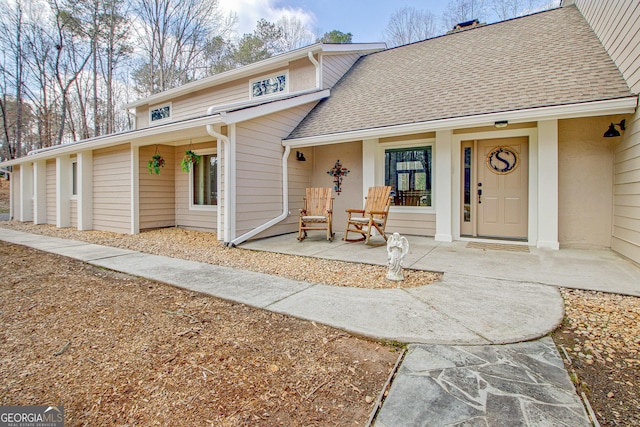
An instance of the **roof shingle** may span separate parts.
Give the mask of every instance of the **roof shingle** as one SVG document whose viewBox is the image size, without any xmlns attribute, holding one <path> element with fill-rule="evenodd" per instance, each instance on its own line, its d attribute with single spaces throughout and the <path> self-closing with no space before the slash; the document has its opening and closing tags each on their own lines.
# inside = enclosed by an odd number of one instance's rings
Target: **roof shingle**
<svg viewBox="0 0 640 427">
<path fill-rule="evenodd" d="M 570 6 L 443 36 L 362 57 L 332 90 L 330 97 L 320 102 L 286 139 L 290 139 L 472 115 L 613 99 L 632 95 L 623 77 L 577 8 Z"/>
</svg>

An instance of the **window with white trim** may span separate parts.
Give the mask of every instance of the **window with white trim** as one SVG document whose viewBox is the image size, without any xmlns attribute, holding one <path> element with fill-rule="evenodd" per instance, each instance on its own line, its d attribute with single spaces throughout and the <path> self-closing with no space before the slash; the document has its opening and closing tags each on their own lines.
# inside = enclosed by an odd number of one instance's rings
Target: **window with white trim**
<svg viewBox="0 0 640 427">
<path fill-rule="evenodd" d="M 170 119 L 171 117 L 172 108 L 171 103 L 166 104 L 152 107 L 149 110 L 149 119 L 150 123 L 154 123 Z"/>
<path fill-rule="evenodd" d="M 287 71 L 282 73 L 249 81 L 250 82 L 250 87 L 251 97 L 254 98 L 262 96 L 277 94 L 283 92 L 288 92 L 288 75 Z"/>
<path fill-rule="evenodd" d="M 432 207 L 432 145 L 417 146 L 385 149 L 384 156 L 385 161 L 384 174 L 384 184 L 392 187 L 392 206 Z"/>
<path fill-rule="evenodd" d="M 195 152 L 201 156 L 200 160 L 197 164 L 193 164 L 190 173 L 190 208 L 197 210 L 215 210 L 218 203 L 217 174 L 218 158 L 215 152 Z"/>
</svg>

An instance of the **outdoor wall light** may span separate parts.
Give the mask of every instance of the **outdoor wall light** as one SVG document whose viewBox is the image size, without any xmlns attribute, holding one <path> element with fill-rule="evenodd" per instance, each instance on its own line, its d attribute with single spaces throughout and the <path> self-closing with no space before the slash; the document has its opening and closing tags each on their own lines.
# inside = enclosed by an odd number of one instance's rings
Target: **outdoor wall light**
<svg viewBox="0 0 640 427">
<path fill-rule="evenodd" d="M 296 160 L 299 161 L 306 161 L 306 158 L 305 158 L 303 153 L 298 151 L 296 151 Z"/>
<path fill-rule="evenodd" d="M 617 123 L 611 123 L 608 129 L 604 134 L 603 137 L 607 138 L 614 137 L 618 137 L 620 136 L 620 132 L 614 128 L 618 125 L 623 132 L 625 129 L 625 121 L 624 119 Z"/>
<path fill-rule="evenodd" d="M 494 123 L 494 127 L 497 128 L 505 128 L 508 126 L 508 122 L 507 120 L 503 120 L 501 121 L 497 121 Z"/>
</svg>

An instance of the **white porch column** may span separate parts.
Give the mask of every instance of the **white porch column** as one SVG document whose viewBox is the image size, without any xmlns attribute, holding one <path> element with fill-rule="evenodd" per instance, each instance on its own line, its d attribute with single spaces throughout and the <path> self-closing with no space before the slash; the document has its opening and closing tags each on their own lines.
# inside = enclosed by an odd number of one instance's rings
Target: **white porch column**
<svg viewBox="0 0 640 427">
<path fill-rule="evenodd" d="M 453 165 L 452 161 L 453 137 L 452 130 L 436 131 L 436 137 L 434 167 L 435 172 L 434 181 L 434 185 L 436 216 L 436 231 L 435 240 L 440 241 L 449 242 L 453 241 L 453 235 L 452 220 L 453 216 L 452 207 L 453 196 L 452 191 L 452 181 Z"/>
<path fill-rule="evenodd" d="M 19 221 L 25 222 L 33 220 L 33 176 L 34 175 L 32 163 L 25 163 L 20 165 L 20 190 L 19 194 L 20 200 L 20 204 Z"/>
<path fill-rule="evenodd" d="M 538 163 L 539 167 L 538 180 L 538 235 L 537 248 L 559 249 L 558 232 L 558 219 L 559 217 L 558 206 L 558 125 L 557 120 L 538 121 Z"/>
<path fill-rule="evenodd" d="M 56 158 L 56 226 L 59 228 L 66 228 L 71 226 L 70 209 L 70 205 L 71 189 L 72 185 L 71 180 L 71 159 L 67 156 Z"/>
<path fill-rule="evenodd" d="M 89 230 L 93 228 L 92 220 L 93 216 L 93 170 L 92 151 L 87 151 L 78 153 L 77 158 L 77 220 L 77 228 L 82 231 Z"/>
<path fill-rule="evenodd" d="M 33 217 L 34 224 L 45 224 L 47 219 L 46 202 L 46 160 L 41 160 L 34 163 L 34 195 L 33 199 L 34 203 L 34 219 Z"/>
<path fill-rule="evenodd" d="M 228 127 L 228 135 L 229 143 L 227 144 L 228 150 L 224 154 L 224 172 L 225 176 L 224 181 L 224 242 L 231 242 L 236 236 L 236 146 L 236 125 L 231 123 Z"/>
<path fill-rule="evenodd" d="M 132 144 L 130 150 L 130 167 L 131 185 L 130 192 L 131 196 L 130 203 L 130 212 L 131 216 L 130 221 L 130 234 L 138 234 L 140 230 L 139 223 L 139 178 L 140 173 L 139 148 L 140 147 Z"/>
</svg>

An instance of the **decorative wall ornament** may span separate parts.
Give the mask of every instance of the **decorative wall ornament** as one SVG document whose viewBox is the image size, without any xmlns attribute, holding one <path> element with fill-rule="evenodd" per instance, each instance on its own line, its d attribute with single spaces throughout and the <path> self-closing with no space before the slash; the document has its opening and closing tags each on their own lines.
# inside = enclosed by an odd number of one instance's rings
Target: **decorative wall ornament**
<svg viewBox="0 0 640 427">
<path fill-rule="evenodd" d="M 343 167 L 339 160 L 337 160 L 333 168 L 326 172 L 333 177 L 334 189 L 338 196 L 341 192 L 341 186 L 343 177 L 347 175 L 350 171 L 347 168 Z"/>
<path fill-rule="evenodd" d="M 402 262 L 409 250 L 409 244 L 407 239 L 396 232 L 387 239 L 388 265 L 388 271 L 386 277 L 387 279 L 395 281 L 401 281 L 405 279 L 402 272 Z"/>
<path fill-rule="evenodd" d="M 514 171 L 519 166 L 519 154 L 510 147 L 500 147 L 500 146 L 492 149 L 486 157 L 486 162 L 487 166 L 493 173 L 501 175 L 508 174 Z"/>
</svg>

